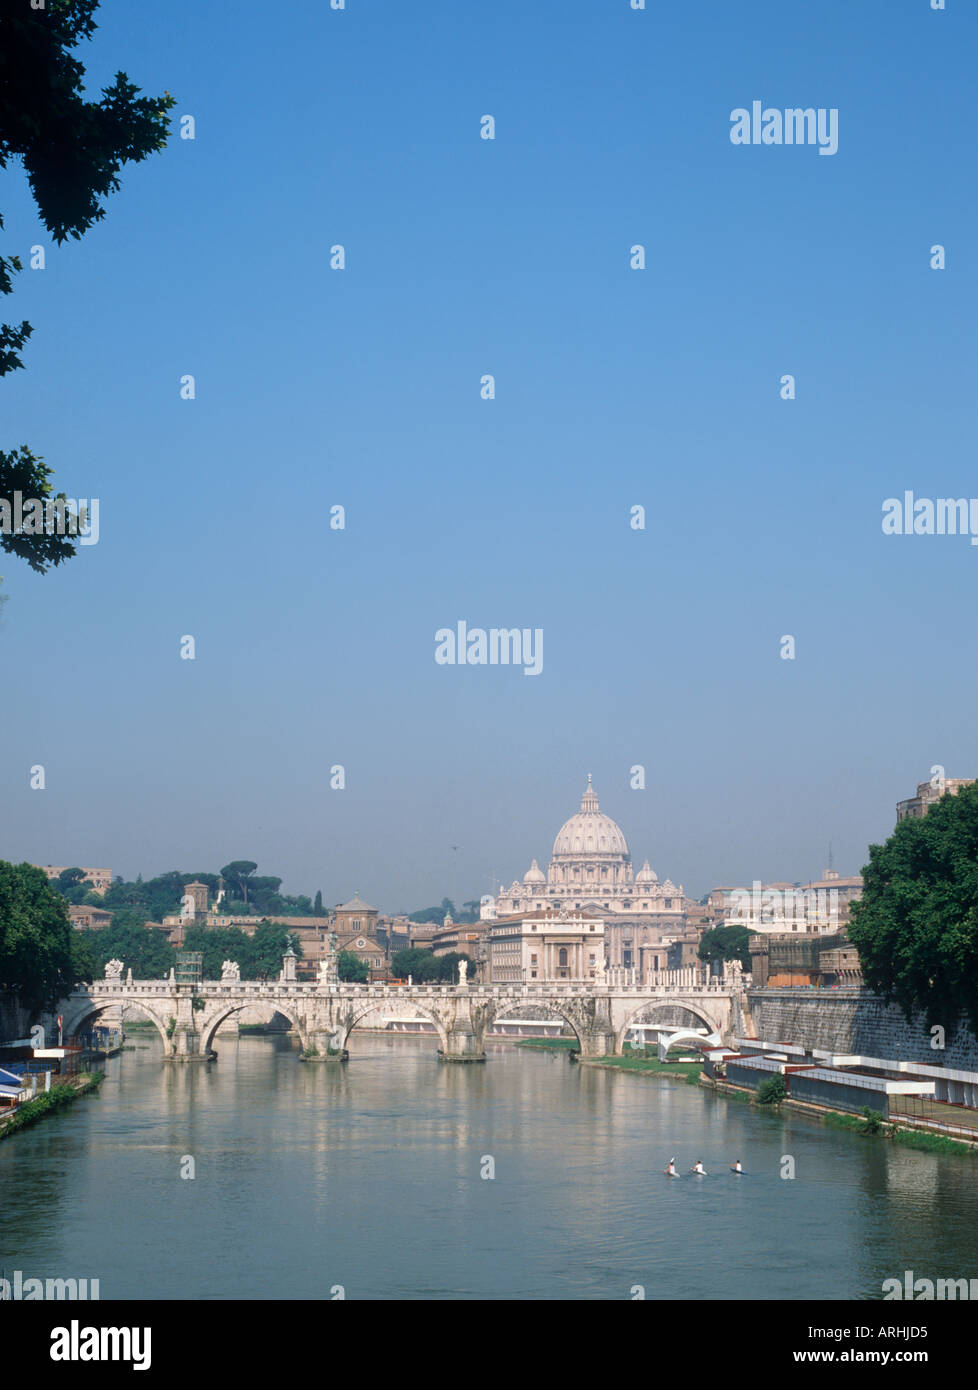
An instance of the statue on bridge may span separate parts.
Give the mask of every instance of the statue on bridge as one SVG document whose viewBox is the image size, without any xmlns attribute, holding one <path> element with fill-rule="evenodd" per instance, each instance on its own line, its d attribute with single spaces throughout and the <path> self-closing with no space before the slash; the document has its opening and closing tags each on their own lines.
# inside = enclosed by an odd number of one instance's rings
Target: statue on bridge
<svg viewBox="0 0 978 1390">
<path fill-rule="evenodd" d="M 222 967 L 221 981 L 232 983 L 240 982 L 241 977 L 240 970 L 240 963 L 229 959 L 223 962 Z"/>
<path fill-rule="evenodd" d="M 318 969 L 318 981 L 319 985 L 338 982 L 338 970 L 335 953 L 331 953 L 319 960 Z"/>
<path fill-rule="evenodd" d="M 117 959 L 112 959 L 107 962 L 105 966 L 105 980 L 114 982 L 121 983 L 124 961 Z"/>
<path fill-rule="evenodd" d="M 467 977 L 468 963 L 464 958 L 458 961 L 458 982 L 460 986 L 465 986 L 467 982 Z"/>
</svg>

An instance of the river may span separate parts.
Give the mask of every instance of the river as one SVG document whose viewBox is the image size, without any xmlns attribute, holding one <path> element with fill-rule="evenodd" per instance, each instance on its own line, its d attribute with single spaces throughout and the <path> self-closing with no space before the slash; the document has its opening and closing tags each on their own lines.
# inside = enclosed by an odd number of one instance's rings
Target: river
<svg viewBox="0 0 978 1390">
<path fill-rule="evenodd" d="M 441 1065 L 433 1039 L 354 1033 L 346 1066 L 301 1064 L 287 1037 L 218 1038 L 219 1062 L 208 1067 L 163 1065 L 159 1042 L 146 1034 L 129 1035 L 136 1048 L 109 1060 L 101 1090 L 0 1144 L 0 1267 L 32 1278 L 99 1278 L 101 1297 L 181 1299 L 440 1299 L 612 1299 L 724 1299 L 879 1298 L 885 1277 L 978 1278 L 976 1167 L 973 1159 L 928 1154 L 833 1130 L 800 1115 L 772 1115 L 693 1086 L 571 1064 L 566 1056 L 493 1044 L 486 1065 Z M 673 1154 L 684 1177 L 668 1180 L 661 1171 Z M 795 1179 L 780 1177 L 783 1155 L 794 1158 Z M 710 1176 L 688 1177 L 686 1170 L 701 1157 Z M 739 1157 L 746 1176 L 728 1172 Z"/>
</svg>

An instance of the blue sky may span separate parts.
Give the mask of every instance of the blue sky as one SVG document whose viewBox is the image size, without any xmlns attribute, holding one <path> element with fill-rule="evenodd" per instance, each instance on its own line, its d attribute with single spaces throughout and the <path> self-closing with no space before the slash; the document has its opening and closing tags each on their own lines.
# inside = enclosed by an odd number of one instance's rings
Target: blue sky
<svg viewBox="0 0 978 1390">
<path fill-rule="evenodd" d="M 950 776 L 976 775 L 974 596 L 978 552 L 964 537 L 884 537 L 879 520 L 887 496 L 971 497 L 976 487 L 973 67 L 978 17 L 960 0 L 935 13 L 926 0 L 629 6 L 627 0 L 351 1 L 297 0 L 271 20 L 265 3 L 196 7 L 104 0 L 96 38 L 80 52 L 94 92 L 120 67 L 147 92 L 172 91 L 197 134 L 125 173 L 104 221 L 78 242 L 51 247 L 17 168 L 3 174 L 6 251 L 47 245 L 47 269 L 22 273 L 3 317 L 35 324 L 23 371 L 4 379 L 3 448 L 29 441 L 69 495 L 100 498 L 100 542 L 44 578 L 1 556 L 4 748 L 0 843 L 10 860 L 107 865 L 128 876 L 251 858 L 295 892 L 364 896 L 389 911 L 480 893 L 544 860 L 591 772 L 603 806 L 624 828 L 633 853 L 698 896 L 719 882 L 808 878 L 827 862 L 851 873 L 892 827 L 895 805 L 939 762 Z M 471 626 L 544 629 L 544 671 L 436 665 L 434 632 L 463 619 Z M 731 145 L 730 112 L 757 99 L 772 107 L 838 107 L 839 150 Z M 947 246 L 947 270 L 929 269 L 933 243 Z M 644 244 L 648 268 L 630 270 L 628 249 Z M 331 505 L 346 507 L 346 531 L 329 529 Z M 796 400 L 779 398 L 782 374 L 796 376 Z M 196 637 L 196 661 L 180 660 L 182 635 Z M 180 400 L 183 374 L 196 376 L 197 399 Z M 646 790 L 629 789 L 632 765 L 645 765 Z M 346 247 L 346 270 L 329 269 L 333 244 Z M 796 660 L 780 659 L 781 635 L 795 636 Z M 646 530 L 629 528 L 632 505 L 646 507 Z M 40 762 L 48 785 L 31 791 L 28 770 Z M 495 375 L 496 399 L 480 399 L 482 374 Z M 332 765 L 345 767 L 346 790 L 329 789 Z M 480 139 L 482 115 L 495 116 L 496 140 Z"/>
</svg>

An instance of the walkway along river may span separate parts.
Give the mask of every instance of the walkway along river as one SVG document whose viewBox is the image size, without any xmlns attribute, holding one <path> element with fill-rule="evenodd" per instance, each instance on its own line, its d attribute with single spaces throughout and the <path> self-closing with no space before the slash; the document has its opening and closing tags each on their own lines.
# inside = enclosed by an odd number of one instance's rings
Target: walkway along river
<svg viewBox="0 0 978 1390">
<path fill-rule="evenodd" d="M 219 1062 L 212 1067 L 164 1067 L 157 1038 L 133 1034 L 137 1050 L 109 1059 L 100 1092 L 0 1145 L 0 1266 L 28 1277 L 98 1278 L 102 1297 L 221 1298 L 543 1299 L 704 1299 L 880 1298 L 882 1281 L 913 1269 L 918 1276 L 978 1278 L 978 1199 L 973 1158 L 926 1154 L 832 1130 L 804 1116 L 768 1114 L 694 1086 L 570 1064 L 566 1056 L 494 1044 L 484 1067 L 440 1066 L 434 1038 L 354 1033 L 346 1067 L 301 1066 L 287 1037 L 219 1039 Z M 669 1182 L 662 1171 L 673 1154 L 683 1178 Z M 794 1158 L 795 1179 L 782 1179 L 784 1155 Z M 710 1176 L 687 1176 L 699 1158 Z M 739 1157 L 747 1176 L 728 1172 Z"/>
</svg>

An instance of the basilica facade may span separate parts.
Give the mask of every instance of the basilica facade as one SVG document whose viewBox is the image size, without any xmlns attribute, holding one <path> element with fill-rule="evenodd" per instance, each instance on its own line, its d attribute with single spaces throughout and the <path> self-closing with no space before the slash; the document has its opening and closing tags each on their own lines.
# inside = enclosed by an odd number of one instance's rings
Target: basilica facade
<svg viewBox="0 0 978 1390">
<path fill-rule="evenodd" d="M 625 835 L 613 819 L 601 812 L 589 775 L 579 810 L 566 821 L 557 834 L 546 874 L 534 859 L 526 874 L 483 904 L 483 917 L 497 920 L 551 909 L 594 914 L 604 919 L 607 964 L 639 969 L 665 968 L 668 942 L 683 936 L 686 924 L 686 902 L 682 885 L 677 887 L 671 880 L 660 881 L 647 859 L 635 874 Z"/>
</svg>

